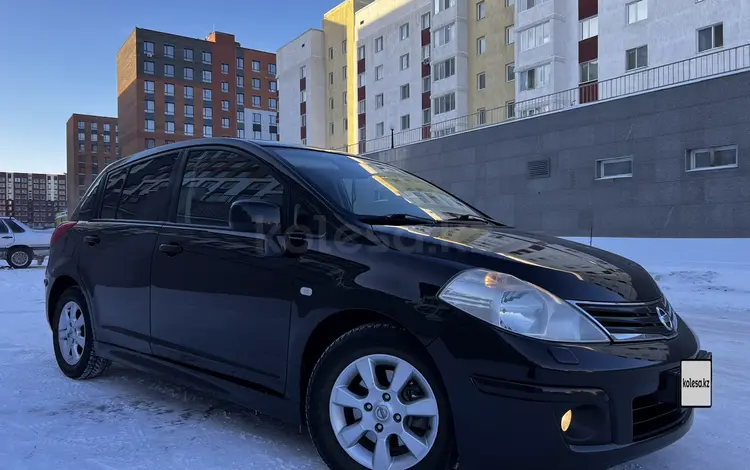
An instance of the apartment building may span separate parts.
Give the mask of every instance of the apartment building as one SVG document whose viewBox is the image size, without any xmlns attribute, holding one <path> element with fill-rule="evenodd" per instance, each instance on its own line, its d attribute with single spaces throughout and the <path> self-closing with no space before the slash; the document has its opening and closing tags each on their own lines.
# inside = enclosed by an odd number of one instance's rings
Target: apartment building
<svg viewBox="0 0 750 470">
<path fill-rule="evenodd" d="M 513 1 L 463 0 L 346 0 L 324 16 L 322 30 L 310 30 L 278 51 L 280 92 L 290 98 L 281 104 L 282 133 L 288 141 L 330 148 L 344 148 L 359 153 L 386 148 L 396 139 L 416 140 L 448 134 L 466 128 L 466 122 L 457 118 L 477 112 L 475 119 L 482 123 L 484 112 L 513 102 L 515 94 L 513 66 L 515 51 L 505 28 L 514 22 Z M 318 107 L 323 89 L 325 93 L 324 107 Z M 287 123 L 286 115 L 296 117 Z M 325 128 L 320 132 L 321 122 Z"/>
<path fill-rule="evenodd" d="M 55 227 L 55 216 L 58 211 L 65 209 L 68 194 L 66 180 L 66 175 L 52 174 L 0 172 L 0 216 L 12 216 L 34 228 Z"/>
<path fill-rule="evenodd" d="M 149 148 L 187 139 L 216 136 L 275 140 L 279 139 L 278 122 L 279 100 L 275 54 L 242 47 L 231 33 L 213 32 L 204 40 L 144 29 L 136 27 L 117 54 L 118 114 L 123 156 Z"/>
<path fill-rule="evenodd" d="M 747 60 L 746 54 L 736 58 L 733 47 L 750 43 L 750 30 L 741 26 L 750 22 L 750 4 L 733 0 L 516 0 L 515 34 L 518 113 L 528 115 L 632 92 L 643 91 L 672 82 L 709 76 L 729 68 L 730 61 Z M 565 93 L 552 97 L 547 95 L 579 88 L 579 93 Z"/>
<path fill-rule="evenodd" d="M 73 114 L 66 123 L 66 168 L 68 195 L 67 200 L 67 210 L 71 212 L 100 171 L 112 162 L 121 157 L 117 118 L 82 114 Z"/>
</svg>

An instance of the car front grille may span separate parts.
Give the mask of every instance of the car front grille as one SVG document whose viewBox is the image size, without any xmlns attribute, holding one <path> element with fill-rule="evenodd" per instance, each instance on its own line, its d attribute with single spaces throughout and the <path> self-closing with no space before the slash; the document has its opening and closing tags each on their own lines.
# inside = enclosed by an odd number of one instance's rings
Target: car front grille
<svg viewBox="0 0 750 470">
<path fill-rule="evenodd" d="M 639 442 L 668 432 L 683 424 L 688 418 L 689 409 L 680 407 L 679 404 L 666 402 L 659 400 L 657 393 L 653 394 L 636 397 L 632 403 L 632 422 L 633 442 Z"/>
<path fill-rule="evenodd" d="M 672 312 L 671 306 L 664 298 L 654 302 L 633 304 L 627 303 L 594 303 L 576 302 L 576 304 L 585 311 L 613 336 L 616 340 L 643 339 L 650 339 L 670 337 L 676 333 L 676 328 L 667 328 L 660 319 L 658 309 L 668 312 Z M 676 324 L 676 317 L 672 316 L 672 323 Z"/>
</svg>

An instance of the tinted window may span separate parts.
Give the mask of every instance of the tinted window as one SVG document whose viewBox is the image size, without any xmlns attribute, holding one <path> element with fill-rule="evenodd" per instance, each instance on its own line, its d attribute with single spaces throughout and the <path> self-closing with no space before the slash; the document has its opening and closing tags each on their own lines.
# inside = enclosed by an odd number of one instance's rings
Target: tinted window
<svg viewBox="0 0 750 470">
<path fill-rule="evenodd" d="M 166 212 L 169 201 L 169 182 L 171 173 L 179 154 L 174 152 L 131 165 L 124 185 L 115 218 L 119 219 L 140 220 L 165 220 Z"/>
<path fill-rule="evenodd" d="M 403 213 L 420 217 L 430 217 L 435 219 L 450 218 L 466 214 L 479 215 L 460 200 L 450 195 L 441 189 L 396 167 L 379 162 L 341 154 L 305 149 L 283 147 L 274 149 L 280 156 L 293 166 L 307 181 L 318 189 L 328 200 L 341 209 L 359 216 L 378 216 Z"/>
<path fill-rule="evenodd" d="M 108 175 L 105 187 L 104 188 L 104 193 L 100 215 L 100 218 L 105 219 L 114 219 L 122 191 L 129 168 L 127 167 L 114 171 Z"/>
<path fill-rule="evenodd" d="M 2 220 L 0 220 L 0 234 L 5 234 L 9 233 L 9 230 Z"/>
<path fill-rule="evenodd" d="M 102 179 L 97 179 L 83 197 L 78 208 L 76 220 L 85 221 L 89 220 L 95 217 L 95 205 L 98 197 L 99 189 L 102 185 Z"/>
<path fill-rule="evenodd" d="M 17 223 L 10 219 L 5 220 L 5 221 L 8 226 L 13 233 L 23 233 L 26 231 L 21 227 L 17 224 Z"/>
<path fill-rule="evenodd" d="M 273 203 L 283 208 L 284 194 L 283 187 L 270 171 L 255 158 L 231 151 L 215 150 L 193 150 L 189 154 L 180 193 L 177 222 L 190 224 L 228 227 L 228 217 L 231 203 L 239 199 L 248 199 Z"/>
</svg>

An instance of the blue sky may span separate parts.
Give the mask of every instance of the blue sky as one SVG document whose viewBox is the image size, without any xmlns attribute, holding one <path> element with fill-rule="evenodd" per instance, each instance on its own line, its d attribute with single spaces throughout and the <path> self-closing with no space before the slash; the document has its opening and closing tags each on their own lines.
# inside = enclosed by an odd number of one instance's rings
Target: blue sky
<svg viewBox="0 0 750 470">
<path fill-rule="evenodd" d="M 321 28 L 322 15 L 341 0 L 203 0 L 134 0 L 128 1 L 95 0 L 0 0 L 0 29 L 4 43 L 0 72 L 0 171 L 45 172 L 65 172 L 65 123 L 72 113 L 116 116 L 116 53 L 135 26 L 193 37 L 204 37 L 214 30 L 235 34 L 236 39 L 245 47 L 273 51 L 311 27 Z"/>
</svg>

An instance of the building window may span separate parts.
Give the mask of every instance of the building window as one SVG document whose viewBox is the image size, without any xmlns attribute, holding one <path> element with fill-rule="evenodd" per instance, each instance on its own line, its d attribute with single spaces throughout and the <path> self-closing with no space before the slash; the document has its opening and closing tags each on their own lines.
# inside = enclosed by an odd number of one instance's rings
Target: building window
<svg viewBox="0 0 750 470">
<path fill-rule="evenodd" d="M 426 13 L 421 16 L 421 24 L 422 30 L 424 30 L 430 28 L 431 24 L 431 18 L 430 13 Z"/>
<path fill-rule="evenodd" d="M 505 106 L 506 112 L 506 117 L 507 119 L 511 119 L 515 117 L 515 101 L 508 101 Z"/>
<path fill-rule="evenodd" d="M 547 85 L 548 83 L 550 72 L 550 64 L 546 64 L 536 68 L 527 70 L 520 73 L 520 78 L 521 82 L 520 87 L 521 91 L 538 89 Z"/>
<path fill-rule="evenodd" d="M 380 137 L 384 136 L 384 128 L 385 130 L 384 123 L 382 122 L 380 122 L 376 124 L 376 128 L 375 137 Z"/>
<path fill-rule="evenodd" d="M 236 119 L 238 123 L 244 123 L 244 111 L 237 111 L 236 115 Z"/>
<path fill-rule="evenodd" d="M 483 55 L 486 51 L 486 39 L 484 36 L 477 39 L 477 55 Z"/>
<path fill-rule="evenodd" d="M 400 58 L 400 69 L 403 70 L 409 68 L 409 55 L 408 53 L 403 55 Z"/>
<path fill-rule="evenodd" d="M 85 129 L 85 122 L 83 121 L 78 121 L 77 126 L 78 124 L 78 129 Z M 154 82 L 149 82 L 152 83 Z"/>
<path fill-rule="evenodd" d="M 228 118 L 221 118 L 222 128 L 226 128 L 225 129 L 230 127 L 230 119 Z"/>
<path fill-rule="evenodd" d="M 333 85 L 334 83 L 334 76 L 333 72 L 329 72 L 329 85 Z"/>
<path fill-rule="evenodd" d="M 194 117 L 194 106 L 192 105 L 184 105 L 184 113 L 185 117 Z"/>
<path fill-rule="evenodd" d="M 711 170 L 717 169 L 736 168 L 738 165 L 738 145 L 730 145 L 724 146 L 700 149 L 692 150 L 687 153 L 686 168 L 687 171 Z"/>
<path fill-rule="evenodd" d="M 329 133 L 330 135 L 334 135 L 335 127 L 333 122 L 329 122 Z"/>
<path fill-rule="evenodd" d="M 212 108 L 208 107 L 204 107 L 202 116 L 204 120 L 211 120 L 212 118 Z"/>
<path fill-rule="evenodd" d="M 477 117 L 477 121 L 478 125 L 485 125 L 486 123 L 486 109 L 484 108 L 479 108 L 476 113 Z"/>
<path fill-rule="evenodd" d="M 202 81 L 205 83 L 211 83 L 212 81 L 212 75 L 211 71 L 203 70 L 202 73 Z"/>
<path fill-rule="evenodd" d="M 342 69 L 342 76 L 344 80 L 346 80 L 348 75 L 347 72 L 347 66 L 343 66 Z"/>
<path fill-rule="evenodd" d="M 509 25 L 511 26 L 506 26 L 505 31 L 505 38 L 506 44 L 510 45 L 515 43 L 515 34 L 514 25 Z"/>
<path fill-rule="evenodd" d="M 407 130 L 410 128 L 410 115 L 408 114 L 400 117 L 400 120 L 401 128 L 400 128 L 402 131 Z"/>
<path fill-rule="evenodd" d="M 155 87 L 155 83 L 152 81 L 144 81 L 144 93 L 149 94 L 154 94 Z"/>
<path fill-rule="evenodd" d="M 149 132 L 155 132 L 155 121 L 151 119 L 146 119 L 145 122 L 144 127 L 144 131 Z"/>
<path fill-rule="evenodd" d="M 300 69 L 300 79 L 302 79 L 306 78 L 306 66 L 301 66 Z"/>
<path fill-rule="evenodd" d="M 450 93 L 433 99 L 433 103 L 434 113 L 436 115 L 448 112 L 455 110 L 455 93 Z"/>
<path fill-rule="evenodd" d="M 151 138 L 147 138 L 149 139 L 145 139 L 145 147 L 148 149 L 152 149 L 156 147 L 155 139 Z"/>
<path fill-rule="evenodd" d="M 144 70 L 143 68 L 144 73 L 149 74 L 154 74 L 155 68 L 155 66 L 154 62 L 150 61 L 144 61 Z"/>
<path fill-rule="evenodd" d="M 260 61 L 254 60 L 251 63 L 252 71 L 255 72 L 260 72 L 261 68 L 261 64 Z"/>
<path fill-rule="evenodd" d="M 401 100 L 409 99 L 410 95 L 410 84 L 406 84 L 401 86 L 400 89 L 400 94 Z"/>
<path fill-rule="evenodd" d="M 520 0 L 518 7 L 522 11 L 533 8 L 549 0 Z"/>
<path fill-rule="evenodd" d="M 648 66 L 648 46 L 642 46 L 637 48 L 631 49 L 626 51 L 626 70 L 628 71 Z"/>
<path fill-rule="evenodd" d="M 383 107 L 384 105 L 384 94 L 380 93 L 381 94 L 377 94 L 375 98 L 375 108 L 378 109 Z"/>
<path fill-rule="evenodd" d="M 269 91 L 273 92 L 277 92 L 278 90 L 276 81 L 269 81 Z"/>
<path fill-rule="evenodd" d="M 183 59 L 186 61 L 191 61 L 192 63 L 193 59 L 194 53 L 192 49 L 184 49 L 183 52 Z"/>
<path fill-rule="evenodd" d="M 211 101 L 212 99 L 212 90 L 210 89 L 203 89 L 203 100 L 206 101 Z"/>
<path fill-rule="evenodd" d="M 335 99 L 331 98 L 329 100 L 329 106 L 332 111 L 334 108 L 334 100 Z"/>
<path fill-rule="evenodd" d="M 300 91 L 300 101 L 301 103 L 306 102 L 306 89 Z"/>
<path fill-rule="evenodd" d="M 334 49 L 333 47 L 329 47 L 329 60 L 333 60 L 334 56 Z"/>
<path fill-rule="evenodd" d="M 236 96 L 236 104 L 240 106 L 244 106 L 244 94 L 240 93 L 239 92 Z"/>
<path fill-rule="evenodd" d="M 211 52 L 207 52 L 203 51 L 202 54 L 202 60 L 203 64 L 205 64 L 210 65 L 212 62 L 212 56 Z"/>
<path fill-rule="evenodd" d="M 239 70 L 244 70 L 244 58 L 240 57 L 237 57 L 236 60 L 236 69 Z"/>
<path fill-rule="evenodd" d="M 165 105 L 165 115 L 174 115 L 175 113 L 175 103 L 171 102 L 166 102 Z"/>
<path fill-rule="evenodd" d="M 358 87 L 362 87 L 366 85 L 366 76 L 365 72 L 363 72 L 358 74 Z"/>
<path fill-rule="evenodd" d="M 346 131 L 348 130 L 348 120 L 347 118 L 343 118 L 343 130 Z"/>
<path fill-rule="evenodd" d="M 406 23 L 400 26 L 400 40 L 404 40 L 408 38 L 409 36 L 409 23 Z"/>
<path fill-rule="evenodd" d="M 383 49 L 383 37 L 381 36 L 375 39 L 375 53 L 381 52 Z"/>
<path fill-rule="evenodd" d="M 262 136 L 262 135 L 261 131 L 253 131 L 253 139 L 257 140 L 261 140 Z"/>
<path fill-rule="evenodd" d="M 580 64 L 580 83 L 585 83 L 594 81 L 598 80 L 598 60 L 595 59 L 590 61 L 584 62 Z"/>
<path fill-rule="evenodd" d="M 164 76 L 169 77 L 174 77 L 174 71 L 175 73 L 174 65 L 170 64 L 165 64 L 164 67 Z"/>
<path fill-rule="evenodd" d="M 203 136 L 206 137 L 212 137 L 212 126 L 210 125 L 204 125 L 203 128 Z"/>
<path fill-rule="evenodd" d="M 154 55 L 155 49 L 155 44 L 152 42 L 148 42 L 148 41 L 143 43 L 143 52 L 150 57 Z"/>
<path fill-rule="evenodd" d="M 520 32 L 519 34 L 520 48 L 521 51 L 526 51 L 541 46 L 550 42 L 550 22 L 548 21 Z"/>
<path fill-rule="evenodd" d="M 229 65 L 225 63 L 222 63 L 221 66 L 221 72 L 222 74 L 227 75 L 229 72 Z"/>
<path fill-rule="evenodd" d="M 276 68 L 276 64 L 268 64 L 268 74 L 272 76 L 276 76 L 276 72 L 277 72 Z"/>
<path fill-rule="evenodd" d="M 358 47 L 358 60 L 363 60 L 365 57 L 365 46 L 363 45 Z"/>
<path fill-rule="evenodd" d="M 703 52 L 711 49 L 723 47 L 723 24 L 718 24 L 698 30 L 698 52 Z"/>
<path fill-rule="evenodd" d="M 262 115 L 259 113 L 253 113 L 252 116 L 252 122 L 255 124 L 261 124 L 262 122 Z"/>
<path fill-rule="evenodd" d="M 596 179 L 604 179 L 627 178 L 633 176 L 633 157 L 622 157 L 620 158 L 614 158 L 598 160 L 596 163 Z"/>
<path fill-rule="evenodd" d="M 482 73 L 477 74 L 477 90 L 484 90 L 486 87 L 486 76 L 485 72 L 480 72 Z"/>
<path fill-rule="evenodd" d="M 447 78 L 455 74 L 455 58 L 451 58 L 440 62 L 434 65 L 432 72 L 433 80 L 436 82 L 442 79 Z"/>
<path fill-rule="evenodd" d="M 342 45 L 341 47 L 342 51 L 342 55 L 345 55 L 347 52 L 347 42 L 345 39 L 343 42 L 342 40 Z"/>
<path fill-rule="evenodd" d="M 647 19 L 648 15 L 648 9 L 647 0 L 638 0 L 627 5 L 627 18 L 628 24 L 631 24 Z"/>
<path fill-rule="evenodd" d="M 273 114 L 271 115 L 269 115 L 269 124 L 273 126 L 277 125 L 277 115 Z"/>
<path fill-rule="evenodd" d="M 244 77 L 240 75 L 236 75 L 236 84 L 237 88 L 244 88 Z M 260 80 L 258 79 L 253 79 L 253 87 L 256 89 L 260 89 Z M 255 88 L 256 80 L 257 82 L 257 88 Z"/>
<path fill-rule="evenodd" d="M 79 132 L 78 135 L 78 140 L 80 141 L 84 141 L 86 140 L 86 136 L 85 132 Z"/>
<path fill-rule="evenodd" d="M 184 126 L 184 134 L 187 136 L 192 136 L 194 133 L 194 125 L 190 123 L 185 123 Z"/>
<path fill-rule="evenodd" d="M 230 110 L 230 102 L 227 100 L 222 100 L 221 103 L 221 107 L 222 111 L 227 112 Z"/>
<path fill-rule="evenodd" d="M 193 80 L 194 74 L 193 68 L 187 67 L 186 66 L 183 70 L 183 78 L 186 80 Z"/>
<path fill-rule="evenodd" d="M 424 62 L 427 62 L 430 57 L 431 50 L 430 45 L 424 45 L 423 47 L 422 45 L 422 50 L 421 57 Z"/>
<path fill-rule="evenodd" d="M 484 1 L 481 1 L 476 4 L 476 20 L 480 20 L 486 17 L 486 6 Z"/>
<path fill-rule="evenodd" d="M 194 97 L 194 90 L 192 86 L 184 86 L 184 91 L 183 95 L 185 99 L 193 99 Z"/>
<path fill-rule="evenodd" d="M 301 127 L 306 127 L 306 115 L 304 114 L 300 116 Z"/>
<path fill-rule="evenodd" d="M 431 91 L 431 76 L 427 76 L 422 78 L 422 93 L 426 93 Z"/>
<path fill-rule="evenodd" d="M 165 124 L 165 133 L 168 134 L 174 134 L 175 132 L 175 123 L 171 121 L 166 121 Z"/>
<path fill-rule="evenodd" d="M 434 0 L 434 2 L 435 14 L 455 6 L 456 4 L 456 0 Z"/>
<path fill-rule="evenodd" d="M 171 83 L 165 83 L 164 86 L 164 92 L 165 96 L 174 96 L 175 92 L 175 85 Z"/>
<path fill-rule="evenodd" d="M 342 97 L 343 104 L 346 105 L 348 104 L 348 101 L 347 92 L 343 92 Z"/>
<path fill-rule="evenodd" d="M 221 91 L 225 93 L 228 93 L 229 91 L 229 86 L 228 82 L 224 81 L 222 81 L 221 84 Z"/>
<path fill-rule="evenodd" d="M 364 114 L 366 111 L 366 100 L 360 100 L 358 103 L 358 114 Z"/>
<path fill-rule="evenodd" d="M 593 37 L 598 36 L 598 16 L 594 16 L 580 21 L 580 30 L 579 39 L 584 40 Z"/>
<path fill-rule="evenodd" d="M 439 47 L 447 44 L 451 42 L 453 38 L 453 30 L 455 26 L 454 22 L 437 29 L 434 33 L 434 39 L 435 47 Z"/>
<path fill-rule="evenodd" d="M 245 138 L 245 130 L 243 129 L 237 129 L 236 134 L 238 139 L 239 138 Z"/>
<path fill-rule="evenodd" d="M 515 64 L 513 63 L 508 63 L 510 64 L 506 64 L 506 82 L 510 82 L 515 80 Z"/>
<path fill-rule="evenodd" d="M 164 56 L 167 58 L 174 58 L 174 52 L 175 50 L 173 45 L 171 45 L 165 44 L 164 47 L 163 52 L 164 50 Z"/>
<path fill-rule="evenodd" d="M 426 125 L 431 123 L 431 111 L 428 107 L 428 109 L 423 109 L 422 114 L 422 121 L 423 125 Z"/>
<path fill-rule="evenodd" d="M 506 7 L 511 7 L 515 5 L 515 0 L 505 0 L 505 3 Z"/>
<path fill-rule="evenodd" d="M 155 102 L 152 100 L 146 100 L 145 103 L 144 108 L 144 112 L 149 113 L 154 113 L 155 107 Z M 92 134 L 92 140 L 96 140 L 96 134 Z"/>
</svg>

